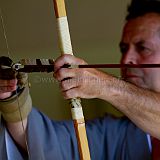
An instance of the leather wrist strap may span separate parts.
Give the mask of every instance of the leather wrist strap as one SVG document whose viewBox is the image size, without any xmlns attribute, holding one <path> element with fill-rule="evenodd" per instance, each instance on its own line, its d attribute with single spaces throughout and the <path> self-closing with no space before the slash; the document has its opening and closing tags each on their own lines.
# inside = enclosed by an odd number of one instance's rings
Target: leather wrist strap
<svg viewBox="0 0 160 160">
<path fill-rule="evenodd" d="M 26 118 L 30 112 L 32 107 L 32 102 L 31 98 L 29 94 L 29 89 L 30 88 L 26 87 L 19 93 L 18 92 L 18 97 L 17 95 L 13 95 L 13 96 L 3 100 L 0 100 L 0 110 L 2 113 L 2 115 L 5 121 L 10 122 L 16 122 L 21 121 L 21 117 L 22 118 L 22 120 Z M 20 116 L 19 112 L 19 108 L 21 111 L 21 116 Z"/>
</svg>

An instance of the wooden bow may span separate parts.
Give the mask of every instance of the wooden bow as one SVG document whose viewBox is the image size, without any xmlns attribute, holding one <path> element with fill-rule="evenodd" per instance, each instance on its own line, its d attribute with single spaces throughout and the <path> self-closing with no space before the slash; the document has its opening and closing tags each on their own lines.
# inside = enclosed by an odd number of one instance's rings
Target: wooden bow
<svg viewBox="0 0 160 160">
<path fill-rule="evenodd" d="M 79 151 L 80 157 L 81 160 L 90 160 L 90 156 L 87 138 L 86 133 L 85 124 L 82 107 L 81 104 L 80 99 L 76 98 L 72 99 L 71 100 L 71 111 L 73 120 L 76 133 Z M 68 24 L 64 0 L 53 0 L 54 3 L 55 13 L 57 20 L 57 24 L 59 39 L 60 46 L 60 50 L 61 54 L 69 54 L 73 55 L 72 47 L 71 42 Z"/>
</svg>

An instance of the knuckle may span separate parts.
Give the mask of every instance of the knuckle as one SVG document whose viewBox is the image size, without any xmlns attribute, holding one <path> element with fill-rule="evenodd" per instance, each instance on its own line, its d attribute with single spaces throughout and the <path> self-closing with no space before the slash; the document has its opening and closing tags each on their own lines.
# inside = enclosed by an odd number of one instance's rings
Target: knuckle
<svg viewBox="0 0 160 160">
<path fill-rule="evenodd" d="M 82 69 L 81 71 L 80 69 L 80 74 L 84 76 L 86 76 L 88 74 L 88 70 L 86 69 Z"/>
<path fill-rule="evenodd" d="M 58 76 L 61 77 L 63 77 L 63 73 L 64 73 L 63 69 L 60 69 L 58 72 Z"/>
<path fill-rule="evenodd" d="M 83 60 L 80 62 L 83 64 L 87 64 L 87 62 Z"/>
<path fill-rule="evenodd" d="M 67 88 L 66 89 L 67 84 L 66 86 L 66 81 L 62 81 L 60 84 L 62 90 L 66 90 Z"/>
<path fill-rule="evenodd" d="M 67 99 L 71 99 L 68 93 L 68 91 L 64 91 L 66 92 L 62 92 L 62 94 L 64 98 L 64 99 L 69 100 Z"/>
<path fill-rule="evenodd" d="M 64 69 L 60 69 L 56 74 L 55 72 L 55 78 L 60 81 L 63 79 L 64 79 Z"/>
<path fill-rule="evenodd" d="M 83 59 L 77 58 L 77 63 L 81 64 L 84 65 L 82 64 L 87 64 Z"/>
</svg>

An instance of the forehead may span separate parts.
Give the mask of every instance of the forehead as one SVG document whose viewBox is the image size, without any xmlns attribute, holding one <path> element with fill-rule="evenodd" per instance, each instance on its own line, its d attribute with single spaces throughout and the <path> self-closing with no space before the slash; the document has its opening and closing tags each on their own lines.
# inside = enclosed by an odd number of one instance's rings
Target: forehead
<svg viewBox="0 0 160 160">
<path fill-rule="evenodd" d="M 133 37 L 137 38 L 139 37 L 143 38 L 141 37 L 145 38 L 143 39 L 155 36 L 159 36 L 160 37 L 160 14 L 152 13 L 148 13 L 150 14 L 147 14 L 143 16 L 138 17 L 134 19 L 129 20 L 125 25 L 124 28 L 123 32 L 123 36 L 121 37 L 125 38 Z M 157 32 L 158 30 L 159 32 Z"/>
</svg>

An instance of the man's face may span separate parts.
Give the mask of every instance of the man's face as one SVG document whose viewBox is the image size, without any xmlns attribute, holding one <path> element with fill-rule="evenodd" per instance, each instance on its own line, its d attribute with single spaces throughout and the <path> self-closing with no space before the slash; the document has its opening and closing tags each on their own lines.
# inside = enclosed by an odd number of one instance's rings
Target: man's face
<svg viewBox="0 0 160 160">
<path fill-rule="evenodd" d="M 150 13 L 145 15 L 128 21 L 125 26 L 123 32 L 122 39 L 120 43 L 120 48 L 122 53 L 121 64 L 160 64 L 160 15 L 154 13 Z M 122 72 L 122 77 L 127 81 L 128 81 L 140 87 L 147 88 L 155 91 L 160 92 L 160 68 L 130 68 L 126 69 L 122 69 L 121 74 Z"/>
</svg>

